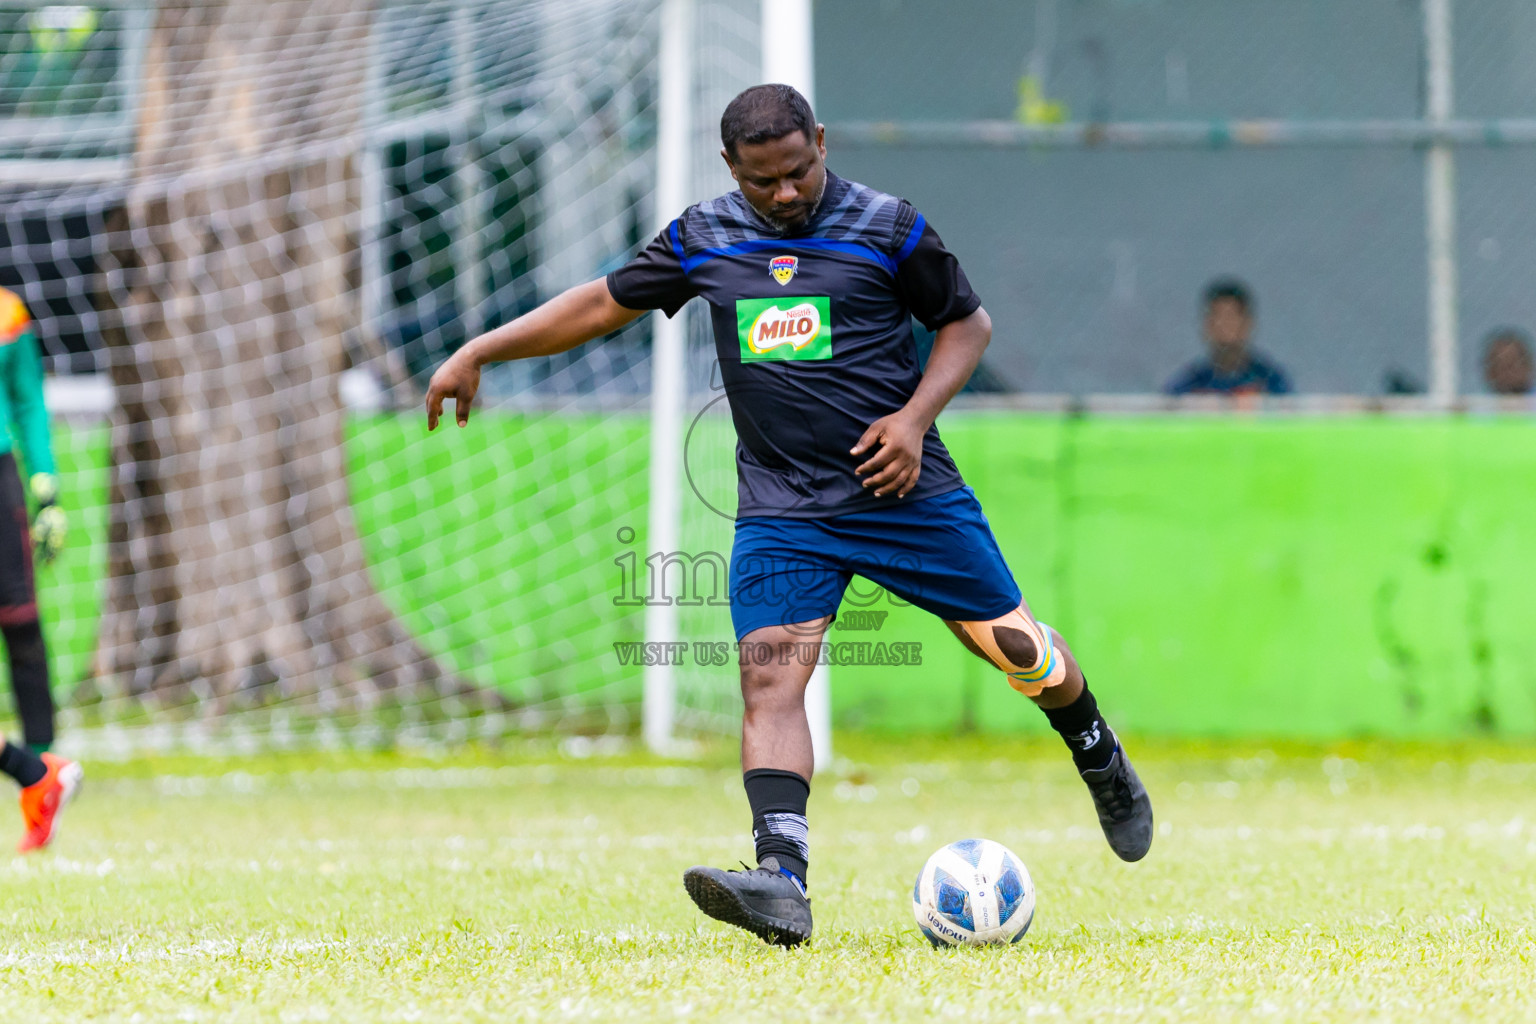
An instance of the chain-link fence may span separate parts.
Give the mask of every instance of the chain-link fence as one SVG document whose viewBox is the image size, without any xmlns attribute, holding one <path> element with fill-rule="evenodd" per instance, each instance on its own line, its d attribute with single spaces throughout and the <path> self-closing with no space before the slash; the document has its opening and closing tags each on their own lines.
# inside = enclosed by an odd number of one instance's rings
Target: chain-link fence
<svg viewBox="0 0 1536 1024">
<path fill-rule="evenodd" d="M 829 124 L 833 167 L 914 200 L 960 253 L 998 328 L 989 360 L 1007 390 L 1074 393 L 1155 391 L 1201 350 L 1201 290 L 1212 278 L 1233 275 L 1248 283 L 1257 301 L 1255 344 L 1281 363 L 1301 391 L 1368 395 L 1424 391 L 1437 382 L 1429 355 L 1431 328 L 1427 155 L 1436 141 L 1449 145 L 1456 172 L 1449 182 L 1460 309 L 1455 320 L 1460 391 L 1482 391 L 1481 342 L 1500 324 L 1536 328 L 1527 282 L 1536 272 L 1523 224 L 1536 207 L 1526 195 L 1536 88 L 1529 55 L 1536 44 L 1536 13 L 1518 0 L 1292 0 L 1049 0 L 934 5 L 896 0 L 855 0 L 818 7 L 820 114 Z M 1444 86 L 1446 103 L 1433 109 L 1436 87 Z"/>
</svg>

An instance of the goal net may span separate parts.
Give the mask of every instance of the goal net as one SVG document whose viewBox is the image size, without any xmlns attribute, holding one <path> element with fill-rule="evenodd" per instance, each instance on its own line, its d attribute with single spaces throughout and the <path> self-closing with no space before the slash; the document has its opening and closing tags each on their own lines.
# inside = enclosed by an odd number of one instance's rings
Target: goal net
<svg viewBox="0 0 1536 1024">
<path fill-rule="evenodd" d="M 421 402 L 429 373 L 465 340 L 624 262 L 674 213 L 655 208 L 661 0 L 369 1 L 278 0 L 27 6 L 0 9 L 0 281 L 30 307 L 44 355 L 70 538 L 63 555 L 36 575 L 65 743 L 98 750 L 448 742 L 523 730 L 615 735 L 637 730 L 644 655 L 646 577 L 652 317 L 563 355 L 488 369 L 471 426 L 426 434 Z M 679 537 L 689 557 L 728 556 L 734 499 L 733 439 L 703 315 L 687 309 L 687 439 Z M 728 188 L 715 133 L 720 109 L 759 74 L 759 0 L 690 1 L 695 198 Z M 736 716 L 734 669 L 685 659 L 676 674 L 677 725 L 684 730 L 727 730 Z M 719 589 L 679 611 L 684 642 L 733 639 Z"/>
</svg>

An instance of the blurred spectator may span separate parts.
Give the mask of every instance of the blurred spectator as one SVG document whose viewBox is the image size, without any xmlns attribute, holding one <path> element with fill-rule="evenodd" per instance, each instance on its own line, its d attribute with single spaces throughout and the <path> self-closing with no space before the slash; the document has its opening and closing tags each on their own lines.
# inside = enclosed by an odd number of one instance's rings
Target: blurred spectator
<svg viewBox="0 0 1536 1024">
<path fill-rule="evenodd" d="M 1490 334 L 1485 343 L 1483 357 L 1483 371 L 1488 390 L 1494 395 L 1529 395 L 1536 389 L 1536 365 L 1533 360 L 1531 339 L 1525 332 L 1515 328 L 1502 328 Z"/>
<path fill-rule="evenodd" d="M 1243 282 L 1224 277 L 1210 283 L 1204 291 L 1204 333 L 1209 355 L 1186 366 L 1167 383 L 1164 390 L 1173 395 L 1198 394 L 1284 394 L 1292 390 L 1289 380 L 1280 368 L 1253 350 L 1249 344 L 1254 320 L 1252 295 Z"/>
<path fill-rule="evenodd" d="M 1408 372 L 1398 368 L 1390 368 L 1384 373 L 1383 382 L 1383 392 L 1390 396 L 1408 396 L 1424 394 L 1426 390 L 1420 380 Z"/>
</svg>

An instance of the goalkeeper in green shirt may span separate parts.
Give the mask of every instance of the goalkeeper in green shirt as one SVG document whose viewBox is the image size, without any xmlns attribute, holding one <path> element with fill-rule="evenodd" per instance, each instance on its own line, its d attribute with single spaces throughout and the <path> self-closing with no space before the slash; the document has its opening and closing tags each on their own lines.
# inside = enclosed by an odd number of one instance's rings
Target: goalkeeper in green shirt
<svg viewBox="0 0 1536 1024">
<path fill-rule="evenodd" d="M 41 633 L 33 573 L 34 551 L 46 564 L 58 554 L 65 536 L 65 516 L 57 505 L 58 481 L 42 387 L 43 374 L 35 330 L 25 306 L 15 294 L 0 287 L 0 629 L 8 654 L 13 691 L 26 747 L 7 742 L 0 746 L 0 770 L 12 776 L 22 788 L 22 808 L 26 829 L 21 845 L 22 852 L 46 845 L 52 836 L 56 816 L 80 783 L 80 766 L 46 751 L 54 741 L 54 713 L 44 641 Z M 13 450 L 19 446 L 29 485 L 24 489 Z M 37 512 L 29 517 L 28 492 Z"/>
</svg>

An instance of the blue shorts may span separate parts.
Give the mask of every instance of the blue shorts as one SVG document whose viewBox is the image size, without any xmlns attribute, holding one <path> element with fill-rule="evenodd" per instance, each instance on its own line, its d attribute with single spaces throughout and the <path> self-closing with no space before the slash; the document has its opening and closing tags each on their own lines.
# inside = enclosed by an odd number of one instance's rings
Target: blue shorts
<svg viewBox="0 0 1536 1024">
<path fill-rule="evenodd" d="M 758 628 L 808 621 L 835 614 L 855 573 L 902 600 L 951 621 L 988 621 L 1019 607 L 1022 597 L 972 490 L 966 487 L 914 502 L 891 501 L 890 507 L 820 519 L 745 517 L 737 520 L 730 567 L 731 612 L 737 640 Z M 871 603 L 879 593 L 868 587 L 857 594 Z"/>
</svg>

